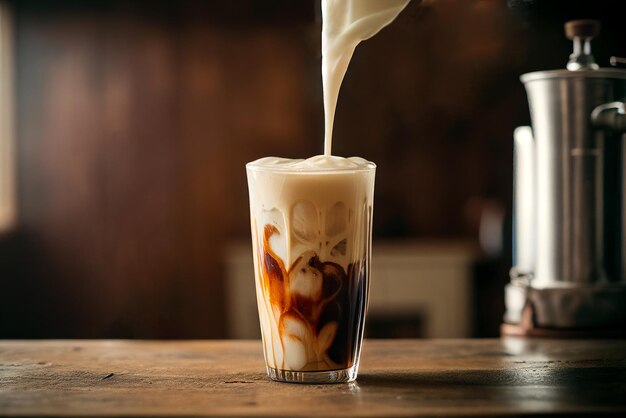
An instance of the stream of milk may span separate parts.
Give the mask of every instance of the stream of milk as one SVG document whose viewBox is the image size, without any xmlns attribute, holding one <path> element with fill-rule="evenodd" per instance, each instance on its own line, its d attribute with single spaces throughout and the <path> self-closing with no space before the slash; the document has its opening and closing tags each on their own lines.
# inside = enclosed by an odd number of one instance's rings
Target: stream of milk
<svg viewBox="0 0 626 418">
<path fill-rule="evenodd" d="M 333 126 L 335 113 L 340 87 L 355 49 L 360 42 L 370 38 L 393 21 L 396 17 L 406 6 L 410 0 L 321 0 L 323 25 L 322 30 L 322 73 L 325 127 L 324 155 L 331 156 Z"/>
</svg>

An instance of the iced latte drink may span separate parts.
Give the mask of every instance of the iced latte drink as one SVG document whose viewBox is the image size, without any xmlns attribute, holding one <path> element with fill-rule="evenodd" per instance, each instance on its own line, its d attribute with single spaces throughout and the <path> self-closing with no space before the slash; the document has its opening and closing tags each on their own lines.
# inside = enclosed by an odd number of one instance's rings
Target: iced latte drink
<svg viewBox="0 0 626 418">
<path fill-rule="evenodd" d="M 269 157 L 247 164 L 257 300 L 268 375 L 274 380 L 296 382 L 332 382 L 353 381 L 357 375 L 367 301 L 371 246 L 371 233 L 375 164 L 356 157 L 346 158 L 330 156 L 317 156 L 304 161 Z"/>
</svg>

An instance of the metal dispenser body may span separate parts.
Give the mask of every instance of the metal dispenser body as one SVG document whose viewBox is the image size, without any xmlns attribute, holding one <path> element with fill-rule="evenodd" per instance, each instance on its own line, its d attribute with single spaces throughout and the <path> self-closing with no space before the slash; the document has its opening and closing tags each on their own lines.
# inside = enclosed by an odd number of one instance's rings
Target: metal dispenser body
<svg viewBox="0 0 626 418">
<path fill-rule="evenodd" d="M 624 203 L 626 187 L 625 130 L 626 69 L 599 69 L 591 54 L 590 41 L 599 32 L 599 23 L 595 21 L 575 21 L 566 23 L 566 33 L 574 42 L 574 51 L 565 70 L 542 71 L 522 75 L 529 102 L 532 126 L 519 128 L 515 132 L 514 266 L 511 272 L 511 282 L 505 289 L 506 314 L 502 331 L 509 334 L 546 335 L 623 333 L 626 328 L 626 210 Z"/>
</svg>

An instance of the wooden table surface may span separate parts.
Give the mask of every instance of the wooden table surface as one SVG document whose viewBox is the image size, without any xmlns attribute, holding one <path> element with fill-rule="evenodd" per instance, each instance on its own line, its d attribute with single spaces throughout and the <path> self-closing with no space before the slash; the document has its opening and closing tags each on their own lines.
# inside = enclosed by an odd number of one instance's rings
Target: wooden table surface
<svg viewBox="0 0 626 418">
<path fill-rule="evenodd" d="M 487 340 L 369 340 L 365 342 L 360 374 L 356 383 L 329 385 L 302 385 L 271 382 L 265 375 L 260 341 L 164 341 L 86 340 L 0 341 L 0 416 L 104 416 L 108 415 L 125 416 L 149 415 L 160 416 L 353 416 L 514 415 L 563 413 L 605 413 L 626 416 L 626 340 L 589 341 L 585 340 L 531 340 L 504 338 Z"/>
</svg>

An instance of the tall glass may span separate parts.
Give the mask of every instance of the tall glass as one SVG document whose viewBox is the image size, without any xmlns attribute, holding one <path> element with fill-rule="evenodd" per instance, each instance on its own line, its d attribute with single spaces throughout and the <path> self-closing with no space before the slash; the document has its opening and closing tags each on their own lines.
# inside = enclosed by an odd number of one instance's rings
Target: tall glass
<svg viewBox="0 0 626 418">
<path fill-rule="evenodd" d="M 246 166 L 249 189 L 256 290 L 265 359 L 269 377 L 275 381 L 313 383 L 349 382 L 356 379 L 360 355 L 368 296 L 371 249 L 371 233 L 375 168 L 373 163 L 359 169 L 297 170 L 281 167 L 265 167 L 250 163 Z"/>
</svg>

